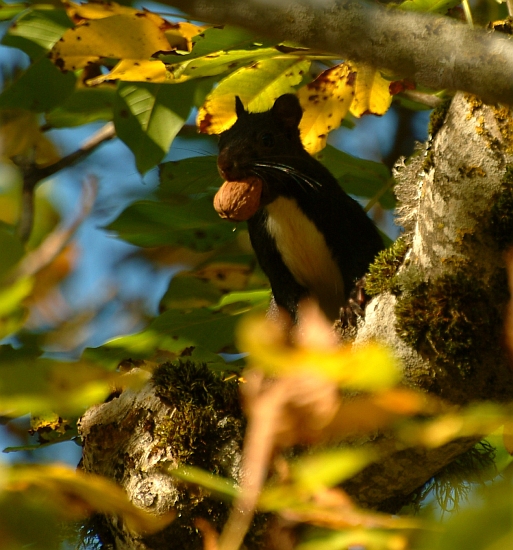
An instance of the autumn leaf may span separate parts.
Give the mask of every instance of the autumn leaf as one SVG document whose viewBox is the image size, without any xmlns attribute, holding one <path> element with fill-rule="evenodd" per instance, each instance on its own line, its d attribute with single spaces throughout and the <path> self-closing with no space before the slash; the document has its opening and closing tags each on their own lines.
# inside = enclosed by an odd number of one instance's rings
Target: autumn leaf
<svg viewBox="0 0 513 550">
<path fill-rule="evenodd" d="M 0 122 L 0 156 L 9 159 L 18 156 L 34 155 L 34 160 L 38 166 L 43 167 L 54 163 L 60 158 L 54 145 L 41 131 L 39 125 L 38 114 L 20 109 L 3 110 Z"/>
<path fill-rule="evenodd" d="M 356 80 L 355 85 L 354 98 L 349 111 L 356 117 L 360 117 L 366 114 L 383 115 L 390 107 L 392 100 L 392 96 L 389 89 L 391 81 L 384 79 L 379 70 L 367 64 L 360 63 L 351 65 L 356 73 Z"/>
<path fill-rule="evenodd" d="M 50 58 L 61 70 L 76 70 L 105 58 L 141 60 L 147 60 L 156 53 L 162 51 L 169 51 L 173 48 L 165 36 L 165 31 L 169 28 L 170 24 L 158 16 L 149 12 L 138 12 L 131 14 L 117 14 L 106 18 L 92 20 L 67 30 L 51 51 Z"/>
<path fill-rule="evenodd" d="M 87 84 L 91 86 L 95 86 L 107 81 L 118 80 L 133 82 L 142 82 L 161 83 L 165 82 L 167 78 L 167 74 L 165 66 L 160 60 L 143 60 L 123 59 L 109 73 L 88 80 Z"/>
<path fill-rule="evenodd" d="M 122 516 L 130 531 L 152 533 L 160 530 L 172 521 L 175 514 L 171 513 L 158 517 L 133 505 L 124 491 L 112 481 L 98 476 L 81 472 L 66 466 L 58 465 L 24 465 L 11 468 L 2 474 L 7 476 L 6 490 L 24 493 L 35 490 L 43 494 L 51 500 L 64 517 L 73 519 L 90 514 L 94 511 Z"/>
<path fill-rule="evenodd" d="M 250 66 L 239 69 L 223 80 L 208 97 L 198 114 L 197 121 L 200 132 L 211 134 L 218 134 L 232 126 L 236 120 L 235 107 L 235 96 L 239 95 L 246 109 L 251 112 L 262 112 L 271 108 L 277 98 L 286 93 L 294 93 L 293 85 L 299 84 L 310 65 L 310 61 L 293 57 L 282 59 L 269 59 L 258 62 Z"/>
<path fill-rule="evenodd" d="M 354 90 L 355 73 L 348 64 L 344 63 L 323 72 L 312 82 L 301 88 L 297 94 L 304 111 L 300 126 L 301 138 L 306 150 L 312 155 L 325 147 L 328 133 L 332 130 L 339 127 L 347 113 L 353 100 Z"/>
</svg>

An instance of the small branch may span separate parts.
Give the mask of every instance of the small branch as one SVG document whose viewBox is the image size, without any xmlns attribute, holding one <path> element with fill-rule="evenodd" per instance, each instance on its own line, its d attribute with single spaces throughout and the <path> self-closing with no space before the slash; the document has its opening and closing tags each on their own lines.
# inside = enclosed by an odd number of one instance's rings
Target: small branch
<svg viewBox="0 0 513 550">
<path fill-rule="evenodd" d="M 401 92 L 401 96 L 416 102 L 427 106 L 432 109 L 442 104 L 445 100 L 441 98 L 436 95 L 426 93 L 415 90 L 406 90 Z"/>
<path fill-rule="evenodd" d="M 85 158 L 104 142 L 115 137 L 115 129 L 113 123 L 110 122 L 105 125 L 85 142 L 81 146 L 78 150 L 62 158 L 57 162 L 42 168 L 36 166 L 33 162 L 26 166 L 21 166 L 23 174 L 23 184 L 20 217 L 17 229 L 17 233 L 22 242 L 26 242 L 29 238 L 33 228 L 34 210 L 34 194 L 37 184 L 43 180 Z"/>
</svg>

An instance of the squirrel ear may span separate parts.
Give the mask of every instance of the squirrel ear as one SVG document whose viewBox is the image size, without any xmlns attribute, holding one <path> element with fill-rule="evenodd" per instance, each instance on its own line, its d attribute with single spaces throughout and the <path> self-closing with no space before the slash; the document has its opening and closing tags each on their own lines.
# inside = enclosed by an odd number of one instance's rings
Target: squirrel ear
<svg viewBox="0 0 513 550">
<path fill-rule="evenodd" d="M 245 116 L 247 113 L 241 100 L 239 96 L 235 96 L 235 109 L 238 120 L 239 119 Z"/>
<path fill-rule="evenodd" d="M 295 94 L 285 94 L 277 98 L 271 110 L 274 116 L 284 123 L 287 128 L 293 128 L 297 129 L 301 120 L 303 113 L 299 100 Z"/>
</svg>

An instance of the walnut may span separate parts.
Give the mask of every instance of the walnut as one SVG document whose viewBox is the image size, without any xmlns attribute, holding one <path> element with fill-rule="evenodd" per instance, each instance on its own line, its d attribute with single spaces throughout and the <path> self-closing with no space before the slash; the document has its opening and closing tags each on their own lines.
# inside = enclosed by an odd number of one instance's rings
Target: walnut
<svg viewBox="0 0 513 550">
<path fill-rule="evenodd" d="M 214 207 L 220 217 L 234 221 L 246 221 L 256 213 L 260 206 L 260 201 L 262 189 L 262 179 L 251 176 L 245 181 L 225 181 L 214 197 Z"/>
</svg>

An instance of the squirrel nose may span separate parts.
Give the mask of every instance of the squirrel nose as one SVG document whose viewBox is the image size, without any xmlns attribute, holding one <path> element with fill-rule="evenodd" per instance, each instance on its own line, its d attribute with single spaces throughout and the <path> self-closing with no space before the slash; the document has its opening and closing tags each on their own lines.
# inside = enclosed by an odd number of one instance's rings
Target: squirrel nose
<svg viewBox="0 0 513 550">
<path fill-rule="evenodd" d="M 231 159 L 228 151 L 224 150 L 219 154 L 217 161 L 218 170 L 220 174 L 225 180 L 229 181 L 233 181 L 237 179 L 237 172 L 239 168 L 237 161 Z"/>
</svg>

